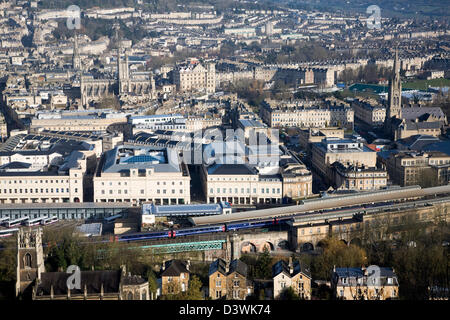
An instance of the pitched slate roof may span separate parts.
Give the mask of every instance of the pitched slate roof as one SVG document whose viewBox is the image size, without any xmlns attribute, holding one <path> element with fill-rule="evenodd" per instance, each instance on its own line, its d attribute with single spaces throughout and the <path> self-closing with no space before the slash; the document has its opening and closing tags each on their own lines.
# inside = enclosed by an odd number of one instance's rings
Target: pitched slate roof
<svg viewBox="0 0 450 320">
<path fill-rule="evenodd" d="M 437 107 L 402 107 L 401 110 L 402 118 L 405 119 L 414 121 L 415 119 L 427 114 L 431 115 L 443 121 L 445 116 L 441 108 Z"/>
<path fill-rule="evenodd" d="M 88 294 L 100 294 L 102 283 L 103 285 L 103 291 L 105 294 L 110 293 L 119 293 L 119 289 L 121 276 L 121 270 L 116 271 L 81 271 L 81 285 L 80 289 L 72 289 L 70 294 L 84 294 L 84 289 L 85 285 Z M 67 295 L 67 280 L 71 274 L 64 272 L 47 272 L 41 274 L 41 281 L 38 286 L 36 294 L 39 296 L 51 294 L 51 288 L 53 285 L 53 291 L 54 295 Z"/>
<path fill-rule="evenodd" d="M 294 273 L 290 274 L 289 266 L 288 262 L 287 262 L 283 260 L 279 260 L 272 268 L 272 277 L 274 277 L 283 272 L 292 277 L 298 274 L 298 273 L 302 273 L 310 278 L 311 278 L 311 273 L 309 269 L 305 265 L 298 261 L 294 261 L 293 266 L 293 272 Z"/>
<path fill-rule="evenodd" d="M 426 146 L 433 143 L 441 141 L 439 139 L 439 138 L 433 136 L 425 135 L 414 135 L 407 138 L 398 140 L 397 143 L 399 143 L 412 150 L 420 151 Z"/>
<path fill-rule="evenodd" d="M 240 260 L 238 259 L 234 259 L 230 264 L 229 274 L 236 272 L 240 274 L 245 277 L 247 277 L 248 268 L 246 264 Z"/>
<path fill-rule="evenodd" d="M 217 271 L 224 275 L 226 275 L 226 262 L 222 259 L 219 258 L 210 264 L 209 271 L 208 276 L 209 274 L 209 276 Z"/>
<path fill-rule="evenodd" d="M 139 285 L 144 283 L 147 282 L 147 281 L 140 276 L 134 275 L 130 275 L 128 276 L 124 276 L 122 279 L 122 284 L 125 285 Z"/>
<path fill-rule="evenodd" d="M 180 276 L 181 273 L 189 273 L 189 271 L 187 268 L 187 262 L 179 260 L 170 260 L 165 262 L 165 268 L 163 272 L 162 271 L 161 276 Z"/>
</svg>

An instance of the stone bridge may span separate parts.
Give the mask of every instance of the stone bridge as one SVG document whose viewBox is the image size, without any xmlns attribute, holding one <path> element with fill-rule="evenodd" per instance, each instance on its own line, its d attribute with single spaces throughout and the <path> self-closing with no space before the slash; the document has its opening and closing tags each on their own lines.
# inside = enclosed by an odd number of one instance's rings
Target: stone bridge
<svg viewBox="0 0 450 320">
<path fill-rule="evenodd" d="M 238 259 L 242 253 L 259 252 L 263 252 L 265 247 L 269 249 L 270 252 L 275 252 L 278 250 L 284 250 L 289 249 L 288 235 L 288 231 L 272 231 L 262 232 L 258 230 L 260 232 L 244 233 L 236 233 L 229 236 L 227 241 L 230 252 L 232 259 Z"/>
</svg>

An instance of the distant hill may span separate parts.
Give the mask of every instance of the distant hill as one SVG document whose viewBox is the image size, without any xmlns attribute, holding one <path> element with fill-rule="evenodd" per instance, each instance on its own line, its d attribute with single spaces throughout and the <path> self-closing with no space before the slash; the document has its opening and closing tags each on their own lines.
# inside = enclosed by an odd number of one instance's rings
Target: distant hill
<svg viewBox="0 0 450 320">
<path fill-rule="evenodd" d="M 448 17 L 450 13 L 448 9 L 449 5 L 449 0 L 372 0 L 368 2 L 367 0 L 304 0 L 300 1 L 296 0 L 270 0 L 293 8 L 311 10 L 317 10 L 327 12 L 348 12 L 365 13 L 368 6 L 371 5 L 378 5 L 381 10 L 381 15 L 385 17 L 397 17 L 401 18 L 422 17 Z"/>
<path fill-rule="evenodd" d="M 279 4 L 275 1 L 269 0 L 258 0 L 242 2 L 231 0 L 143 0 L 141 5 L 137 5 L 137 0 L 80 0 L 76 1 L 70 0 L 42 0 L 38 2 L 38 8 L 43 9 L 63 9 L 75 4 L 76 5 L 83 9 L 91 8 L 95 7 L 104 8 L 131 7 L 141 7 L 153 12 L 185 11 L 184 6 L 197 5 L 203 6 L 208 5 L 213 5 L 216 11 L 221 12 L 226 9 L 233 8 L 237 8 L 260 9 L 264 10 L 276 8 Z"/>
</svg>

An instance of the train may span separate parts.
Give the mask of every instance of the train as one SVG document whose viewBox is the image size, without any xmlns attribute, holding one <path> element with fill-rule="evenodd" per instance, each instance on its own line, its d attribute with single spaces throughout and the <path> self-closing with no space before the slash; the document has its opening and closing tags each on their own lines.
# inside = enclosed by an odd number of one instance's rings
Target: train
<svg viewBox="0 0 450 320">
<path fill-rule="evenodd" d="M 12 236 L 15 233 L 19 231 L 19 229 L 17 228 L 10 228 L 12 229 L 0 230 L 0 238 Z"/>
<path fill-rule="evenodd" d="M 160 231 L 139 233 L 119 236 L 116 236 L 112 241 L 125 242 L 138 241 L 142 240 L 157 239 L 172 239 L 177 237 L 193 235 L 224 232 L 231 231 L 237 231 L 243 229 L 268 227 L 276 225 L 281 225 L 287 223 L 291 218 L 275 218 L 272 219 L 233 222 L 224 224 L 214 225 L 195 227 L 179 229 L 175 229 Z"/>
</svg>

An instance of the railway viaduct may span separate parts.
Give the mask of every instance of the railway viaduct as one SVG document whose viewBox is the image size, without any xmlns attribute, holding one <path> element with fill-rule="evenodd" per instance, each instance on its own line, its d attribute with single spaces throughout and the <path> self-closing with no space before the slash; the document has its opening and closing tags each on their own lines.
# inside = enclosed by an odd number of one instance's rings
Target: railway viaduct
<svg viewBox="0 0 450 320">
<path fill-rule="evenodd" d="M 397 209 L 393 208 L 385 212 L 360 215 L 345 219 L 336 219 L 309 221 L 303 221 L 295 219 L 290 223 L 291 227 L 289 231 L 289 245 L 291 250 L 302 251 L 314 250 L 316 247 L 321 245 L 321 241 L 327 237 L 332 236 L 342 240 L 345 244 L 361 243 L 363 239 L 370 237 L 377 239 L 392 239 L 399 236 L 410 225 L 421 223 L 421 228 L 428 229 L 433 228 L 437 221 L 444 221 L 449 222 L 450 202 L 445 202 L 427 206 L 405 209 Z"/>
<path fill-rule="evenodd" d="M 289 229 L 276 231 L 265 229 L 242 230 L 238 232 L 231 232 L 224 234 L 213 234 L 168 240 L 152 241 L 140 248 L 152 249 L 154 253 L 164 253 L 171 254 L 179 252 L 204 252 L 204 259 L 210 261 L 220 257 L 226 260 L 239 258 L 244 253 L 258 253 L 263 252 L 266 246 L 272 254 L 284 250 L 298 251 L 311 251 L 321 245 L 321 241 L 330 236 L 337 238 L 347 244 L 356 243 L 361 243 L 363 239 L 370 237 L 377 239 L 391 239 L 401 234 L 409 224 L 420 223 L 421 228 L 431 228 L 439 221 L 449 221 L 450 201 L 443 201 L 438 203 L 423 205 L 410 205 L 406 208 L 399 205 L 392 205 L 387 209 L 364 214 L 353 214 L 350 209 L 349 214 L 332 214 L 324 215 L 318 214 L 294 218 L 289 224 Z"/>
<path fill-rule="evenodd" d="M 229 252 L 229 256 L 233 259 L 236 259 L 240 257 L 242 253 L 252 253 L 263 252 L 266 247 L 270 252 L 275 252 L 278 250 L 289 249 L 288 231 L 268 231 L 262 232 L 255 229 L 253 232 L 249 233 L 232 234 L 227 237 L 227 244 Z"/>
<path fill-rule="evenodd" d="M 308 219 L 293 219 L 288 231 L 273 231 L 261 232 L 261 230 L 254 230 L 249 233 L 231 234 L 227 235 L 227 256 L 233 259 L 240 257 L 242 253 L 255 252 L 262 252 L 266 246 L 271 252 L 275 253 L 280 250 L 309 251 L 321 245 L 321 241 L 330 236 L 335 237 L 347 244 L 360 243 L 368 237 L 379 239 L 391 239 L 400 235 L 410 224 L 421 223 L 421 228 L 430 229 L 438 221 L 449 221 L 450 201 L 420 207 L 404 208 L 394 206 L 383 212 L 369 213 L 346 218 L 334 217 L 314 220 Z"/>
</svg>

